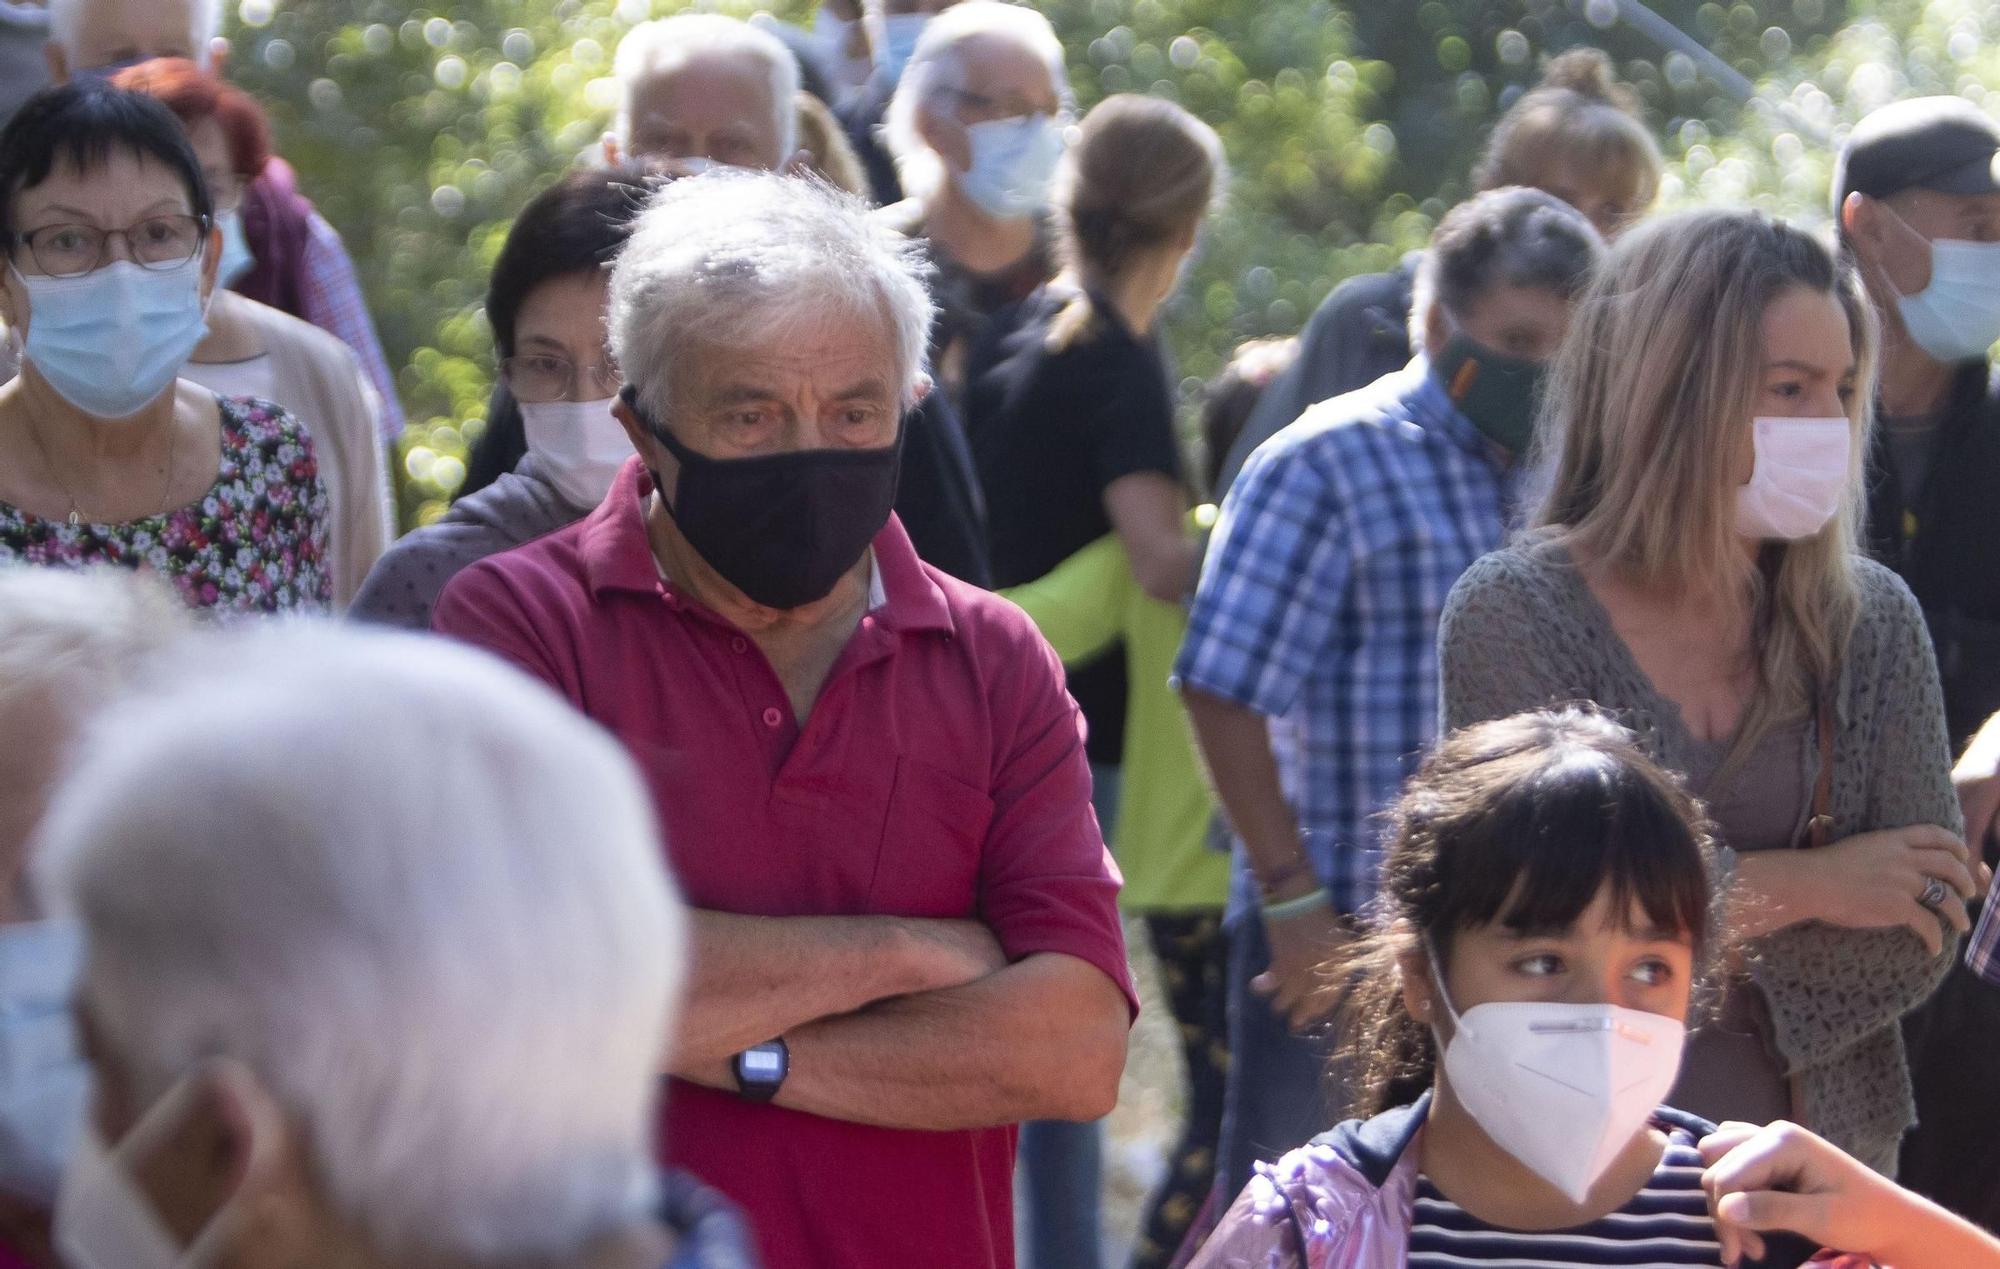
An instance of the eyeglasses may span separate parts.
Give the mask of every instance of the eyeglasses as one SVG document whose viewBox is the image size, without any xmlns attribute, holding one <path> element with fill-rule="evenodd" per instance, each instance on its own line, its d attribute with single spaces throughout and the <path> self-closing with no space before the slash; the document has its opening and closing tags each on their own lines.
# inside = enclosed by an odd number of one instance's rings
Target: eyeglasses
<svg viewBox="0 0 2000 1269">
<path fill-rule="evenodd" d="M 969 124 L 1042 115 L 1051 119 L 1059 126 L 1067 127 L 1073 120 L 1067 111 L 1058 108 L 1053 111 L 1017 95 L 997 97 L 954 88 L 944 88 L 942 92 L 956 103 L 961 122 Z"/>
<path fill-rule="evenodd" d="M 112 239 L 122 240 L 131 259 L 146 270 L 165 271 L 180 267 L 198 255 L 207 239 L 208 220 L 190 215 L 172 214 L 152 217 L 119 231 L 85 225 L 65 224 L 43 226 L 20 236 L 40 271 L 53 277 L 72 277 L 90 273 L 107 263 Z"/>
<path fill-rule="evenodd" d="M 500 366 L 503 377 L 517 401 L 528 403 L 601 400 L 615 395 L 623 380 L 619 369 L 608 358 L 582 368 L 566 358 L 545 354 L 530 354 L 505 358 Z M 578 395 L 580 388 L 587 390 L 585 395 Z"/>
</svg>

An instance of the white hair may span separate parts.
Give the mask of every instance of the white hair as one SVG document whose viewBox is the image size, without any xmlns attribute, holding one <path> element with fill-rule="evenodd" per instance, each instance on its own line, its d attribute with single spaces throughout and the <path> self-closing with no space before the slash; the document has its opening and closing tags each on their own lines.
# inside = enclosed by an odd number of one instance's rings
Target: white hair
<svg viewBox="0 0 2000 1269">
<path fill-rule="evenodd" d="M 645 81 L 669 77 L 702 57 L 734 57 L 754 63 L 768 80 L 781 157 L 788 158 L 797 149 L 797 117 L 794 103 L 802 75 L 795 55 L 777 36 L 746 22 L 719 14 L 687 13 L 640 23 L 624 36 L 615 53 L 613 74 L 619 86 L 619 103 L 613 130 L 622 147 L 630 145 L 633 101 Z"/>
<path fill-rule="evenodd" d="M 335 1212 L 393 1261 L 560 1256 L 646 1216 L 657 1195 L 651 1116 L 684 958 L 682 913 L 665 876 L 649 797 L 623 749 L 551 692 L 486 654 L 444 640 L 299 622 L 194 643 L 154 690 L 106 710 L 92 730 L 86 758 L 50 808 L 38 866 L 83 924 L 89 964 L 82 993 L 89 1015 L 129 1078 L 128 1101 L 147 1106 L 208 1056 L 230 1055 L 257 1073 L 300 1127 L 309 1165 Z"/>
<path fill-rule="evenodd" d="M 906 192 L 922 198 L 935 192 L 944 178 L 943 164 L 920 135 L 919 118 L 942 92 L 962 86 L 965 75 L 965 44 L 981 37 L 995 37 L 1015 42 L 1042 60 L 1047 67 L 1050 83 L 1063 109 L 1071 109 L 1074 99 L 1068 78 L 1063 47 L 1049 20 L 1038 11 L 1001 0 L 967 0 L 940 13 L 925 26 L 885 113 L 882 135 Z"/>
<path fill-rule="evenodd" d="M 0 567 L 0 703 L 31 695 L 61 710 L 66 719 L 79 720 L 134 676 L 148 658 L 166 648 L 191 626 L 184 608 L 163 584 L 121 569 L 103 568 L 76 571 L 24 566 Z"/>
<path fill-rule="evenodd" d="M 663 425 L 673 406 L 670 387 L 688 343 L 729 346 L 805 330 L 829 320 L 880 325 L 892 341 L 895 370 L 905 409 L 918 401 L 933 313 L 921 251 L 910 240 L 877 222 L 866 203 L 817 179 L 721 169 L 669 183 L 642 212 L 611 273 L 609 320 L 612 351 L 653 422 Z"/>
<path fill-rule="evenodd" d="M 210 69 L 212 61 L 211 44 L 220 33 L 222 17 L 222 0 L 185 0 L 190 14 L 190 55 L 202 69 Z M 85 14 L 94 0 L 47 0 L 51 42 L 73 55 L 81 36 Z M 150 4 L 161 0 L 144 0 Z"/>
</svg>

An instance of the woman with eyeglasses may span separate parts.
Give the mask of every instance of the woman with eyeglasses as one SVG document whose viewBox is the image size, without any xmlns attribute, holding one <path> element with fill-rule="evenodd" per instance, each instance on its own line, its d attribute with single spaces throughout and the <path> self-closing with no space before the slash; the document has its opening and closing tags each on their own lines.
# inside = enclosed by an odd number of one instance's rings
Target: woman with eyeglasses
<svg viewBox="0 0 2000 1269">
<path fill-rule="evenodd" d="M 455 503 L 443 518 L 400 539 L 375 566 L 348 612 L 355 619 L 428 630 L 433 603 L 453 575 L 478 560 L 513 548 L 578 520 L 601 501 L 619 469 L 634 453 L 609 408 L 622 380 L 607 348 L 608 270 L 655 181 L 636 168 L 575 171 L 529 203 L 514 223 L 494 268 L 486 305 L 502 369 L 489 409 L 488 432 L 524 435 L 526 454 L 512 470 Z"/>
<path fill-rule="evenodd" d="M 393 537 L 392 493 L 380 427 L 380 401 L 352 350 L 340 339 L 299 318 L 228 288 L 256 263 L 244 231 L 241 210 L 244 191 L 264 170 L 271 156 L 269 131 L 262 108 L 247 93 L 185 58 L 158 58 L 127 68 L 112 79 L 114 86 L 158 98 L 181 120 L 209 187 L 221 240 L 217 281 L 208 312 L 208 331 L 181 375 L 227 397 L 250 397 L 279 403 L 298 417 L 312 439 L 329 501 L 327 570 L 332 574 L 335 606 L 346 606 Z"/>
<path fill-rule="evenodd" d="M 0 390 L 0 564 L 75 567 L 109 563 L 159 573 L 191 607 L 240 614 L 324 609 L 331 601 L 331 577 L 325 565 L 327 498 L 311 442 L 295 418 L 271 402 L 225 398 L 176 376 L 201 338 L 221 255 L 211 199 L 198 161 L 174 115 L 151 97 L 79 81 L 35 96 L 0 133 L 0 244 L 8 263 L 0 283 L 0 317 L 19 345 L 22 372 Z"/>
</svg>

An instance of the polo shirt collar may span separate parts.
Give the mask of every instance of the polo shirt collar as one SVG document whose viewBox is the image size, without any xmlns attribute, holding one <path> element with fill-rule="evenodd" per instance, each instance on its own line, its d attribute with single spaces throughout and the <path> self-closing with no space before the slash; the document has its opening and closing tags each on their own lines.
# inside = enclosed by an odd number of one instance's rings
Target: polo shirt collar
<svg viewBox="0 0 2000 1269">
<path fill-rule="evenodd" d="M 586 580 L 594 599 L 615 592 L 658 593 L 663 582 L 647 531 L 644 507 L 653 490 L 652 479 L 642 460 L 635 454 L 620 471 L 605 499 L 583 522 L 578 544 Z M 890 630 L 953 633 L 956 629 L 943 591 L 922 565 L 900 521 L 893 514 L 872 542 L 874 567 L 871 578 L 870 616 Z"/>
</svg>

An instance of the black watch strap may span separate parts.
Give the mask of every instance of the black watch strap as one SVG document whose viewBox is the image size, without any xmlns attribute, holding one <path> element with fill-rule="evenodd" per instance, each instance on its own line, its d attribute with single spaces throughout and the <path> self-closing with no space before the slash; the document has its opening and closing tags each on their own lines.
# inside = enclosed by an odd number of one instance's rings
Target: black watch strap
<svg viewBox="0 0 2000 1269">
<path fill-rule="evenodd" d="M 789 1072 L 789 1051 L 786 1042 L 781 1037 L 738 1053 L 731 1061 L 740 1097 L 753 1102 L 769 1102 L 776 1096 Z"/>
</svg>

